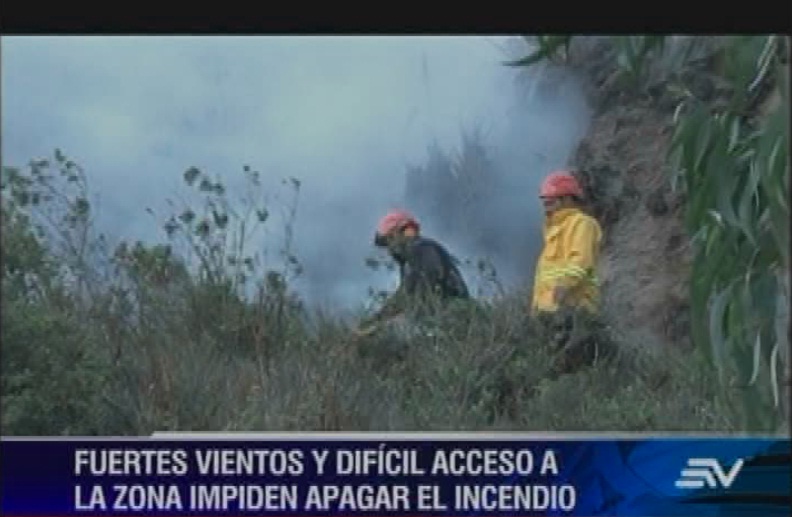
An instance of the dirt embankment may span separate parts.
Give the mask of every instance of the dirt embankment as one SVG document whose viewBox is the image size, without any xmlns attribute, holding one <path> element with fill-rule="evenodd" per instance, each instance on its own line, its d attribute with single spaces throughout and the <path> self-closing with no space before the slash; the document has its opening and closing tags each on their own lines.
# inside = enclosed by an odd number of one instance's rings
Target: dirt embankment
<svg viewBox="0 0 792 517">
<path fill-rule="evenodd" d="M 682 225 L 682 204 L 671 191 L 667 156 L 673 131 L 673 106 L 647 95 L 634 95 L 614 80 L 614 57 L 604 40 L 587 37 L 588 42 L 571 49 L 569 65 L 585 76 L 589 100 L 595 111 L 587 134 L 578 149 L 572 164 L 581 175 L 594 212 L 602 223 L 605 234 L 600 274 L 602 283 L 604 310 L 615 331 L 628 343 L 639 346 L 685 346 L 689 345 L 688 292 L 688 277 L 690 266 L 689 240 Z"/>
</svg>

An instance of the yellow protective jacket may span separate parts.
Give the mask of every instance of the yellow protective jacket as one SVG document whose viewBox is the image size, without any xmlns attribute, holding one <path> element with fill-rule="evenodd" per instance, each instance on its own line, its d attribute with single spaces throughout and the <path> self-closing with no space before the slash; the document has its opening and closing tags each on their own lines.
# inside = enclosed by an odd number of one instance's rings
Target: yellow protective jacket
<svg viewBox="0 0 792 517">
<path fill-rule="evenodd" d="M 560 285 L 571 289 L 567 302 L 597 313 L 599 300 L 599 288 L 596 272 L 602 233 L 601 227 L 597 221 L 577 208 L 564 208 L 547 217 L 543 231 L 544 235 L 544 246 L 537 264 L 534 283 L 532 307 L 533 312 L 553 312 L 559 308 L 553 290 Z"/>
</svg>

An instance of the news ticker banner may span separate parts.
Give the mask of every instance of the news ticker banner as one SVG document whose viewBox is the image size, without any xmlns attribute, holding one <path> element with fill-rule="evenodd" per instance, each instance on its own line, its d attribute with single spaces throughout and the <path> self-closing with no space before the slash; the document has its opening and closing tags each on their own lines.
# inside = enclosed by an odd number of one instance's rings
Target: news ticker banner
<svg viewBox="0 0 792 517">
<path fill-rule="evenodd" d="M 290 436 L 254 438 L 158 437 L 136 439 L 68 440 L 3 439 L 0 443 L 1 516 L 10 517 L 138 516 L 365 516 L 369 517 L 496 516 L 562 515 L 571 516 L 789 516 L 792 509 L 790 440 L 777 438 L 545 438 L 491 435 L 470 435 L 457 437 L 361 435 L 354 439 L 333 436 Z"/>
</svg>

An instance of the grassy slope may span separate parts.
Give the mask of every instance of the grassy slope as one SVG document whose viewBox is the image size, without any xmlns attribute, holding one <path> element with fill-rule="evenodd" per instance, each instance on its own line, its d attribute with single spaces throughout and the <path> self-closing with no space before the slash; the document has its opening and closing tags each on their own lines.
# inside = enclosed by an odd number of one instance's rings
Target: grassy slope
<svg viewBox="0 0 792 517">
<path fill-rule="evenodd" d="M 696 353 L 682 347 L 641 347 L 622 331 L 643 322 L 640 311 L 624 313 L 615 334 L 624 340 L 620 360 L 602 362 L 550 380 L 546 375 L 554 359 L 545 337 L 523 315 L 525 292 L 470 313 L 448 315 L 431 333 L 408 337 L 388 333 L 354 343 L 347 328 L 330 320 L 320 323 L 316 332 L 307 331 L 296 312 L 270 289 L 254 306 L 242 308 L 228 296 L 218 296 L 196 279 L 166 288 L 139 274 L 135 284 L 137 321 L 130 322 L 118 295 L 108 293 L 83 305 L 52 290 L 31 299 L 29 288 L 4 286 L 2 314 L 2 425 L 4 434 L 135 434 L 163 430 L 466 430 L 735 431 L 739 425 L 730 396 L 717 388 L 710 370 Z M 8 239 L 7 224 L 18 234 L 26 228 L 4 218 L 3 259 L 6 264 L 30 248 Z M 605 254 L 612 257 L 625 240 L 611 239 Z M 607 149 L 610 136 L 594 133 L 588 137 Z M 22 258 L 23 268 L 33 269 L 33 260 Z M 622 131 L 631 132 L 630 121 L 625 119 Z M 45 277 L 46 273 L 37 270 L 28 273 Z"/>
</svg>

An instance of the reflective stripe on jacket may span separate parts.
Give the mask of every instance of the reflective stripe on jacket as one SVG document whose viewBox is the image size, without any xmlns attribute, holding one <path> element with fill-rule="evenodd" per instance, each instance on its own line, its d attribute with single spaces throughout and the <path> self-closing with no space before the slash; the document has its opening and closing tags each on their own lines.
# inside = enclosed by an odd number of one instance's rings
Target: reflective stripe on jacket
<svg viewBox="0 0 792 517">
<path fill-rule="evenodd" d="M 602 234 L 601 227 L 595 219 L 576 208 L 566 208 L 553 213 L 546 219 L 544 229 L 544 246 L 538 262 L 535 275 L 532 307 L 534 311 L 554 311 L 559 308 L 554 295 L 554 288 L 561 286 L 571 288 L 568 299 L 572 305 L 580 306 L 596 313 L 599 300 L 599 289 L 596 271 Z"/>
</svg>

